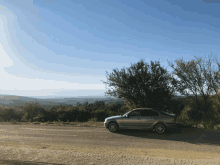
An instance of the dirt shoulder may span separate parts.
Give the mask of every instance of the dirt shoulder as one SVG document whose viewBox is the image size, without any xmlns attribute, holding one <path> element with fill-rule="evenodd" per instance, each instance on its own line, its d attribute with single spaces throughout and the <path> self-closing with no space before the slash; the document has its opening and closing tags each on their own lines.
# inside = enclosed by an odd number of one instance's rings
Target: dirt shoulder
<svg viewBox="0 0 220 165">
<path fill-rule="evenodd" d="M 2 159 L 21 160 L 39 162 L 45 162 L 63 164 L 83 164 L 88 164 L 92 162 L 96 164 L 100 164 L 114 162 L 120 162 L 125 164 L 130 158 L 133 162 L 135 160 L 138 162 L 156 161 L 161 162 L 164 164 L 178 162 L 194 161 L 213 162 L 211 161 L 220 162 L 220 146 L 203 144 L 201 145 L 184 142 L 180 140 L 175 140 L 175 136 L 182 135 L 176 131 L 176 134 L 172 133 L 164 135 L 158 135 L 152 132 L 134 131 L 126 131 L 114 134 L 103 128 L 87 127 L 63 126 L 28 125 L 0 125 L 0 155 Z M 187 134 L 185 134 L 185 138 L 187 138 Z"/>
</svg>

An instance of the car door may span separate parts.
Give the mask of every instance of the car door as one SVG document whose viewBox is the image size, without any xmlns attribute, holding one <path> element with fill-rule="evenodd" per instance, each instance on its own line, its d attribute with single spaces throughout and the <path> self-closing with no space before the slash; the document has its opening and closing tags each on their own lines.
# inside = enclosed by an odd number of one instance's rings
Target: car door
<svg viewBox="0 0 220 165">
<path fill-rule="evenodd" d="M 141 115 L 139 111 L 132 111 L 129 115 L 128 113 L 128 117 L 124 118 L 123 117 L 122 127 L 130 129 L 140 128 L 141 124 Z"/>
<path fill-rule="evenodd" d="M 141 113 L 141 127 L 146 128 L 148 129 L 152 127 L 152 126 L 156 121 L 159 115 L 159 113 L 155 111 L 151 110 L 142 110 Z"/>
</svg>

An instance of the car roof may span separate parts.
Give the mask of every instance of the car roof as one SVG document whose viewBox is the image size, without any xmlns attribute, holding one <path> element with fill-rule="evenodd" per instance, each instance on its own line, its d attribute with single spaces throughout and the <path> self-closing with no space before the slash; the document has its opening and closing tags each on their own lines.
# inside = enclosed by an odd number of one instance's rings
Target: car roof
<svg viewBox="0 0 220 165">
<path fill-rule="evenodd" d="M 138 110 L 151 110 L 156 111 L 160 113 L 164 114 L 163 110 L 162 110 L 158 108 L 135 108 L 137 109 L 133 109 L 133 111 Z"/>
</svg>

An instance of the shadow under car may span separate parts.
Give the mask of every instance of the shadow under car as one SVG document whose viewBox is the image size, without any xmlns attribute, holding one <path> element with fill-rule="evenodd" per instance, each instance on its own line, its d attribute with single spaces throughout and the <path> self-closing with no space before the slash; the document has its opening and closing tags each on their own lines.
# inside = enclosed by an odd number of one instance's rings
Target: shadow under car
<svg viewBox="0 0 220 165">
<path fill-rule="evenodd" d="M 158 134 L 155 132 L 151 130 L 126 129 L 118 130 L 117 134 L 120 134 L 129 136 L 133 136 L 142 138 L 153 139 L 167 140 L 178 141 L 186 142 L 196 144 L 204 144 L 220 146 L 220 131 L 216 130 L 204 130 L 192 127 L 187 127 L 189 128 L 179 128 L 168 130 L 163 134 Z"/>
</svg>

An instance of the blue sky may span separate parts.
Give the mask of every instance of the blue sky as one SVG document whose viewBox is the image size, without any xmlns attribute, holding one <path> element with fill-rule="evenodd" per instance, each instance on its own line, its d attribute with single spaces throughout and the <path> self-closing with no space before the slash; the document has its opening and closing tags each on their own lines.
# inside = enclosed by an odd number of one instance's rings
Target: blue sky
<svg viewBox="0 0 220 165">
<path fill-rule="evenodd" d="M 168 65 L 167 60 L 172 61 L 181 58 L 185 60 L 190 60 L 195 56 L 203 57 L 212 53 L 218 57 L 220 50 L 219 44 L 220 32 L 220 3 L 217 3 L 213 0 L 196 0 L 192 1 L 188 0 L 181 1 L 171 0 L 144 1 L 138 0 L 113 0 L 109 1 L 99 0 L 67 0 L 63 1 L 59 0 L 0 0 L 0 73 L 1 77 L 0 86 L 0 94 L 5 94 L 36 97 L 61 97 L 66 96 L 70 97 L 83 96 L 102 96 L 106 90 L 104 85 L 101 80 L 106 81 L 106 71 L 110 72 L 116 68 L 120 69 L 126 67 L 143 59 L 148 63 L 159 60 L 162 65 L 170 71 L 173 71 Z"/>
</svg>

